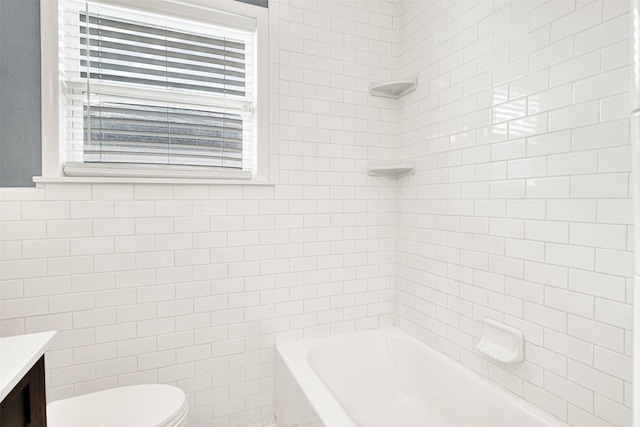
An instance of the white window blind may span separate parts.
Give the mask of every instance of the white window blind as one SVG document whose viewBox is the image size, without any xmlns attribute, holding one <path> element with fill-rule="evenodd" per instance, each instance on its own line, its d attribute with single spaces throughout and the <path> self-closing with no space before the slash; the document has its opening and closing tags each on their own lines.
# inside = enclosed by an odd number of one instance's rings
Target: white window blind
<svg viewBox="0 0 640 427">
<path fill-rule="evenodd" d="M 62 68 L 64 72 L 66 161 L 65 173 L 93 168 L 99 171 L 137 169 L 151 176 L 194 169 L 204 174 L 221 172 L 238 177 L 251 177 L 255 142 L 254 91 L 254 33 L 146 11 L 138 11 L 110 5 L 67 1 L 62 11 Z"/>
</svg>

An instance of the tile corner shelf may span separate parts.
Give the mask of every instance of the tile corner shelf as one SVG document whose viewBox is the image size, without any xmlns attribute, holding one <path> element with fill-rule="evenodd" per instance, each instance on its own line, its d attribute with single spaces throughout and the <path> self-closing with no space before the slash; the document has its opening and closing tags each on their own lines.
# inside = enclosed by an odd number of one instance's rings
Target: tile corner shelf
<svg viewBox="0 0 640 427">
<path fill-rule="evenodd" d="M 394 176 L 407 175 L 415 173 L 415 163 L 412 161 L 395 162 L 393 161 L 379 161 L 375 162 L 369 162 L 368 172 L 370 176 Z"/>
<path fill-rule="evenodd" d="M 411 78 L 379 83 L 372 83 L 370 86 L 369 91 L 371 95 L 392 98 L 398 98 L 415 90 L 417 85 L 417 77 L 413 77 Z"/>
</svg>

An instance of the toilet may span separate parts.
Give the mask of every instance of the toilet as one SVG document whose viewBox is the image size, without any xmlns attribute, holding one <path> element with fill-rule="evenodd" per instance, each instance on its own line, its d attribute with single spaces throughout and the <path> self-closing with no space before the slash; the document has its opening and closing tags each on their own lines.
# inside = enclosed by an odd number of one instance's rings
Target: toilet
<svg viewBox="0 0 640 427">
<path fill-rule="evenodd" d="M 182 427 L 186 422 L 188 407 L 185 393 L 175 386 L 156 384 L 148 384 L 115 388 L 47 403 L 47 427 Z"/>
</svg>

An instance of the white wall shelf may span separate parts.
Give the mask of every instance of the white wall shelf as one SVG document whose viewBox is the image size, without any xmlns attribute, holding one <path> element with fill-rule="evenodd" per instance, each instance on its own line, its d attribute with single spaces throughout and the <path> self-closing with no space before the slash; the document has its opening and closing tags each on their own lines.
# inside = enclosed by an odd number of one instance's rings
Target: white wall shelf
<svg viewBox="0 0 640 427">
<path fill-rule="evenodd" d="M 376 161 L 369 163 L 368 172 L 370 176 L 397 176 L 413 174 L 415 173 L 415 162 L 411 161 L 404 161 L 400 162 L 394 161 Z"/>
<path fill-rule="evenodd" d="M 406 79 L 386 82 L 377 82 L 370 85 L 369 91 L 371 95 L 376 96 L 392 98 L 396 99 L 415 90 L 417 85 L 417 77 L 414 77 Z"/>
</svg>

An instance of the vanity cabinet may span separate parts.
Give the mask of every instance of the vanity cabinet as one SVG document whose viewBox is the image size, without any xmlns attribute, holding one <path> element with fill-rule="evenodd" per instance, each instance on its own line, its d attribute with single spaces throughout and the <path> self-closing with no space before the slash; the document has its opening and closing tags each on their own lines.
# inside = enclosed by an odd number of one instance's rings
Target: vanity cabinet
<svg viewBox="0 0 640 427">
<path fill-rule="evenodd" d="M 45 361 L 44 353 L 49 347 L 56 332 L 44 332 L 40 333 L 3 338 L 0 338 L 0 427 L 46 427 L 47 423 L 46 416 Z"/>
<path fill-rule="evenodd" d="M 44 355 L 38 361 L 8 394 L 0 404 L 0 427 L 46 427 L 46 408 Z"/>
</svg>

